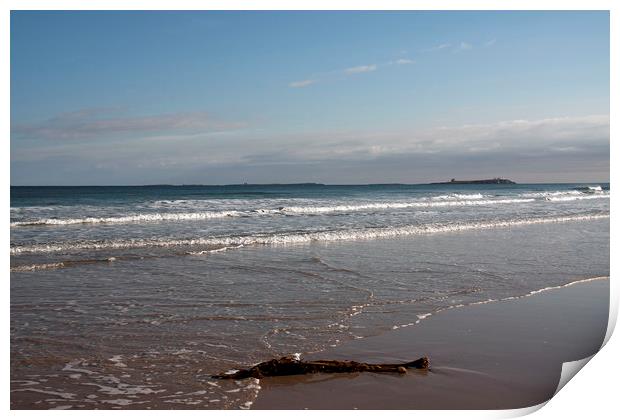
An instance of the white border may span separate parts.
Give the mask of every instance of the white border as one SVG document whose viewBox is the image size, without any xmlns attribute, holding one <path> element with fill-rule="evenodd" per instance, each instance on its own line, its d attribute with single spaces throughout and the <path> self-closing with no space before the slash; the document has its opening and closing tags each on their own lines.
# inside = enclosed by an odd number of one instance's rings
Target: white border
<svg viewBox="0 0 620 420">
<path fill-rule="evenodd" d="M 543 0 L 474 0 L 470 1 L 456 0 L 442 0 L 441 2 L 429 0 L 383 0 L 379 2 L 368 0 L 299 0 L 295 1 L 285 0 L 257 0 L 253 1 L 243 0 L 177 0 L 173 1 L 159 0 L 91 0 L 87 2 L 80 0 L 59 0 L 54 2 L 43 0 L 5 0 L 8 9 L 15 10 L 612 10 L 614 4 L 614 0 L 567 0 L 563 1 Z"/>
<path fill-rule="evenodd" d="M 620 2 L 609 0 L 567 1 L 537 0 L 510 0 L 496 1 L 487 0 L 461 1 L 457 0 L 427 1 L 413 0 L 409 1 L 389 0 L 376 1 L 278 0 L 247 1 L 237 0 L 205 1 L 183 0 L 168 1 L 160 0 L 63 0 L 53 2 L 49 0 L 6 0 L 1 3 L 4 10 L 0 19 L 0 52 L 3 59 L 0 68 L 2 76 L 2 95 L 0 122 L 4 136 L 4 165 L 2 165 L 3 193 L 5 221 L 9 220 L 10 196 L 10 141 L 10 68 L 8 59 L 10 46 L 10 10 L 174 10 L 274 10 L 278 9 L 293 10 L 610 10 L 611 28 L 611 118 L 611 139 L 616 132 L 617 101 L 618 47 Z M 355 415 L 390 416 L 408 418 L 412 416 L 427 418 L 499 418 L 521 416 L 535 411 L 531 418 L 544 419 L 550 418 L 581 419 L 585 416 L 607 418 L 610 413 L 617 412 L 617 384 L 620 370 L 614 356 L 620 348 L 617 337 L 612 336 L 603 350 L 596 355 L 582 372 L 545 405 L 521 410 L 491 411 L 423 411 L 351 412 L 281 411 L 277 412 L 241 411 L 176 411 L 172 415 L 186 417 L 261 417 L 266 416 L 307 418 L 322 415 L 341 416 L 351 414 Z M 5 411 L 10 409 L 9 364 L 10 353 L 9 348 L 9 247 L 2 255 L 7 279 L 5 283 L 3 324 L 5 344 L 3 348 L 4 374 L 2 400 Z M 9 415 L 22 418 L 45 416 L 83 416 L 85 412 L 57 412 L 11 411 Z M 610 312 L 611 326 L 617 318 L 619 290 L 613 278 L 615 264 L 612 258 L 611 265 L 612 304 Z M 611 228 L 611 256 L 615 251 L 616 226 L 613 216 L 610 220 Z M 106 417 L 111 413 L 104 411 L 89 411 L 87 416 Z M 166 411 L 151 412 L 148 416 L 163 418 L 172 414 Z M 8 223 L 4 231 L 5 245 L 11 243 Z M 135 415 L 130 411 L 121 411 L 114 416 L 127 417 Z M 611 163 L 617 155 L 616 148 L 611 141 Z M 616 208 L 616 194 L 611 195 L 611 208 Z M 611 182 L 615 184 L 615 170 L 611 164 Z"/>
</svg>

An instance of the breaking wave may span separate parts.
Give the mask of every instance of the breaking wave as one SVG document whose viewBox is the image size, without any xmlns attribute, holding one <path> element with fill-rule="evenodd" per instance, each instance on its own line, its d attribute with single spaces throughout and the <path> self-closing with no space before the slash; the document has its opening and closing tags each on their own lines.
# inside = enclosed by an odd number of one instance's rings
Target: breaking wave
<svg viewBox="0 0 620 420">
<path fill-rule="evenodd" d="M 555 201 L 559 202 L 564 201 L 570 201 L 583 200 L 596 199 L 607 198 L 611 197 L 607 194 L 608 195 L 585 195 L 563 196 L 557 196 L 547 197 L 546 200 L 551 201 Z"/>
<path fill-rule="evenodd" d="M 53 226 L 87 224 L 117 224 L 196 221 L 239 217 L 312 215 L 372 211 L 437 208 L 487 206 L 504 205 L 529 203 L 537 201 L 556 202 L 597 199 L 610 199 L 609 191 L 604 190 L 599 186 L 562 191 L 547 191 L 522 193 L 512 197 L 508 197 L 485 195 L 479 193 L 469 194 L 459 194 L 455 193 L 440 195 L 409 201 L 389 201 L 359 202 L 348 204 L 331 203 L 324 205 L 319 202 L 269 208 L 269 203 L 262 203 L 262 208 L 249 208 L 244 201 L 243 209 L 228 209 L 199 211 L 138 213 L 126 215 L 98 217 L 94 216 L 66 218 L 44 218 L 33 220 L 20 220 L 9 223 L 12 228 L 35 226 Z M 193 208 L 185 206 L 187 200 L 175 200 L 182 203 L 187 210 Z M 18 208 L 12 208 L 13 213 L 19 213 Z"/>
<path fill-rule="evenodd" d="M 477 200 L 441 201 L 427 201 L 405 202 L 394 202 L 372 203 L 353 205 L 319 206 L 298 206 L 284 207 L 280 209 L 282 212 L 298 214 L 314 214 L 368 210 L 396 209 L 417 208 L 428 208 L 458 206 L 479 206 L 499 204 L 504 204 L 525 203 L 535 201 L 534 199 L 530 199 L 524 198 L 520 199 L 515 199 Z"/>
<path fill-rule="evenodd" d="M 577 190 L 586 193 L 591 194 L 602 193 L 603 191 L 602 187 L 599 185 L 595 186 L 589 186 L 577 187 Z"/>
<path fill-rule="evenodd" d="M 530 198 L 541 198 L 550 201 L 569 201 L 581 199 L 604 198 L 609 198 L 610 196 L 609 192 L 604 190 L 599 186 L 594 187 L 580 187 L 574 190 L 560 191 L 554 191 L 534 192 L 519 194 L 519 197 Z"/>
<path fill-rule="evenodd" d="M 233 247 L 253 245 L 273 245 L 315 242 L 327 242 L 353 240 L 367 240 L 400 236 L 442 233 L 498 228 L 538 224 L 593 220 L 609 218 L 609 213 L 604 214 L 564 216 L 560 217 L 548 217 L 502 220 L 498 221 L 443 224 L 409 225 L 398 227 L 388 227 L 353 229 L 321 231 L 315 231 L 295 233 L 261 234 L 256 235 L 211 237 L 190 239 L 148 239 L 91 241 L 14 246 L 10 250 L 11 255 L 17 255 L 25 253 L 47 253 L 86 250 L 121 249 L 156 247 L 217 246 L 226 247 Z"/>
<path fill-rule="evenodd" d="M 485 196 L 479 193 L 471 194 L 459 194 L 455 193 L 453 194 L 449 194 L 436 196 L 431 198 L 438 200 L 443 200 L 458 199 L 462 200 L 479 199 L 483 199 L 484 197 L 488 197 L 490 196 Z"/>
<path fill-rule="evenodd" d="M 138 214 L 116 217 L 95 217 L 64 219 L 43 219 L 32 221 L 11 222 L 11 227 L 45 225 L 61 225 L 84 224 L 117 224 L 137 222 L 150 222 L 171 221 L 194 220 L 201 220 L 243 216 L 243 213 L 238 211 L 222 211 L 218 212 L 177 213 L 170 213 Z"/>
<path fill-rule="evenodd" d="M 10 227 L 16 227 L 50 225 L 101 224 L 116 224 L 152 222 L 206 220 L 233 217 L 250 217 L 254 215 L 304 215 L 360 211 L 369 210 L 383 210 L 396 209 L 471 206 L 480 206 L 500 204 L 509 204 L 533 202 L 534 198 L 516 198 L 514 199 L 477 200 L 422 201 L 404 202 L 380 202 L 346 205 L 318 206 L 293 206 L 268 209 L 257 209 L 245 211 L 234 210 L 180 213 L 159 213 L 137 214 L 115 217 L 95 217 L 60 219 L 40 219 L 32 221 L 23 221 L 11 222 Z M 479 196 L 475 194 L 470 196 Z"/>
</svg>

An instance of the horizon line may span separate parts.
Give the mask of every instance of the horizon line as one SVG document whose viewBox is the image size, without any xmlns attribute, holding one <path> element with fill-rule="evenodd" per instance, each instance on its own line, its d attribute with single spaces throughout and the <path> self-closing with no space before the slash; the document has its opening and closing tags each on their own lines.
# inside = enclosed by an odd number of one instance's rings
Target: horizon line
<svg viewBox="0 0 620 420">
<path fill-rule="evenodd" d="M 60 185 L 10 185 L 10 188 L 37 187 L 64 187 L 68 188 L 73 187 L 218 187 L 241 186 L 299 186 L 303 185 L 326 186 L 359 186 L 396 185 L 407 186 L 430 185 L 469 185 L 467 184 L 443 184 L 434 182 L 416 183 L 387 182 L 371 183 L 349 184 L 309 182 L 297 182 L 293 183 L 242 183 L 220 184 L 170 184 L 166 183 L 148 184 L 106 184 Z M 571 182 L 528 182 L 512 184 L 513 185 L 532 185 L 555 184 L 609 184 L 611 181 L 575 181 Z M 505 184 L 472 184 L 470 185 L 507 185 Z"/>
</svg>

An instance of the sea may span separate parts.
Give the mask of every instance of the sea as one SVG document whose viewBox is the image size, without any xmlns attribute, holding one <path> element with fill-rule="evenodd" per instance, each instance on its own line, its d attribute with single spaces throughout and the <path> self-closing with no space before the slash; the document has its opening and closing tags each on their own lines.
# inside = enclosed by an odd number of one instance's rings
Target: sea
<svg viewBox="0 0 620 420">
<path fill-rule="evenodd" d="M 540 290 L 609 275 L 610 218 L 610 189 L 607 183 L 586 184 L 350 185 L 296 184 L 292 185 L 35 187 L 11 187 L 10 242 L 11 407 L 38 409 L 203 409 L 249 409 L 261 390 L 260 379 L 232 380 L 212 379 L 214 375 L 285 355 L 310 358 L 320 350 L 401 328 L 413 328 L 435 313 L 457 307 L 525 296 Z M 412 360 L 418 357 L 415 342 L 411 344 Z"/>
</svg>

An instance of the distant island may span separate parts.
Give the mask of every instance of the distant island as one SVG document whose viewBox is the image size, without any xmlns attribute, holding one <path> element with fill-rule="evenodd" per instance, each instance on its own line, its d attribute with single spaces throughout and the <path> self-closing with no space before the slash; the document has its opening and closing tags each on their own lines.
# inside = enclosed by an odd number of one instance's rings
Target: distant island
<svg viewBox="0 0 620 420">
<path fill-rule="evenodd" d="M 457 180 L 453 178 L 449 181 L 445 182 L 441 182 L 431 183 L 432 184 L 516 184 L 515 182 L 507 179 L 498 178 L 479 180 Z"/>
</svg>

